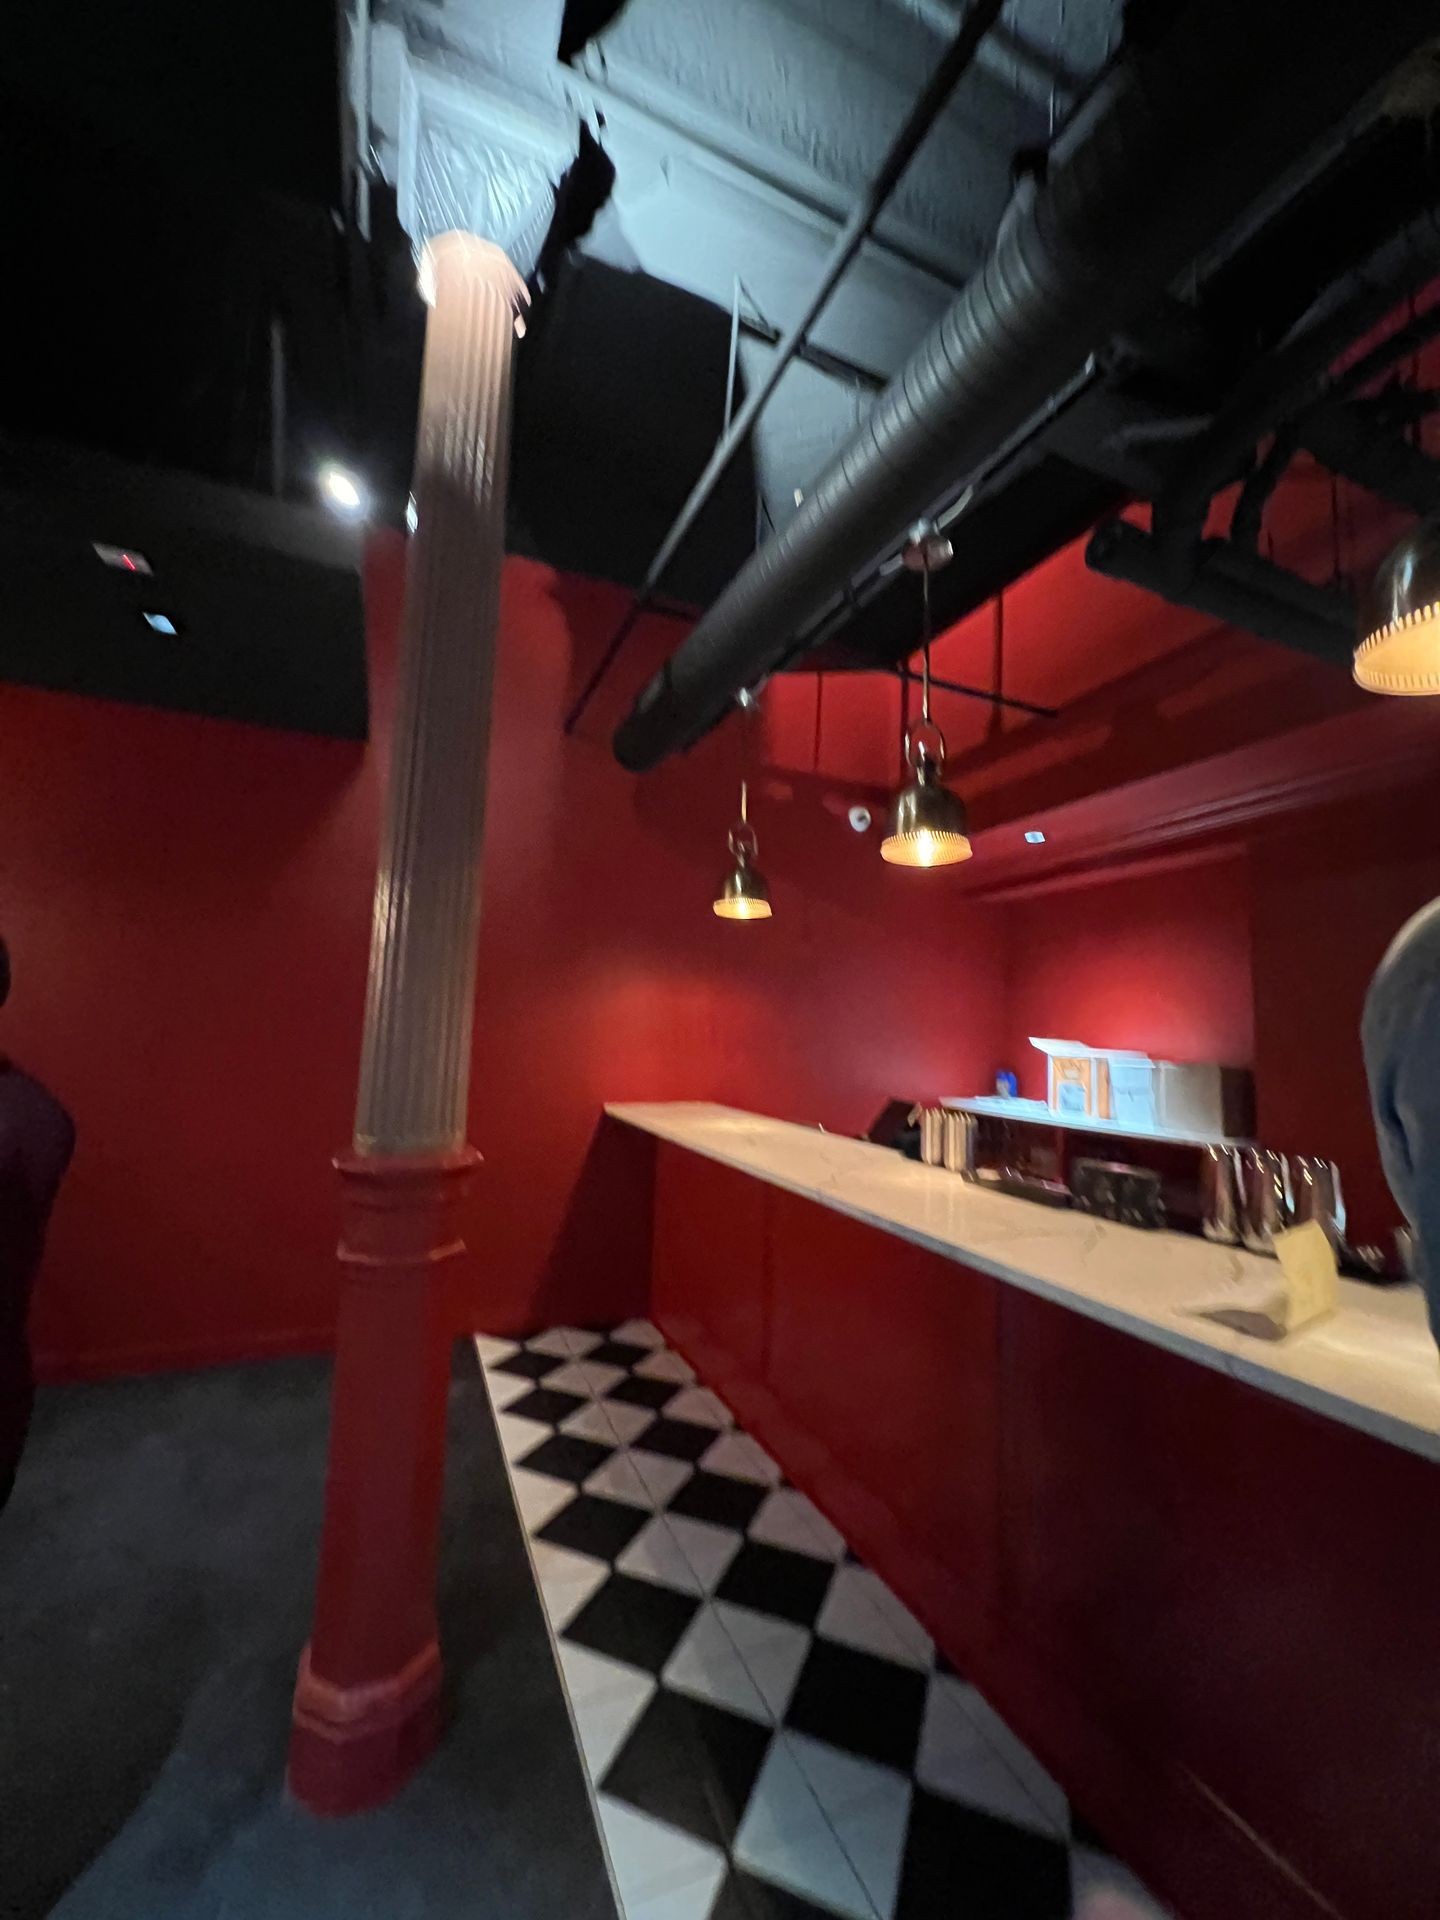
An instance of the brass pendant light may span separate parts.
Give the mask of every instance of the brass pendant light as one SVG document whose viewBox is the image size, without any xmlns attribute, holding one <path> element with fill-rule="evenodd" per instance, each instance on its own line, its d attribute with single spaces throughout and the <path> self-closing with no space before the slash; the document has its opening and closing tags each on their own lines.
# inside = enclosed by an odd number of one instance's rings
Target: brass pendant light
<svg viewBox="0 0 1440 1920">
<path fill-rule="evenodd" d="M 758 851 L 756 836 L 748 821 L 748 782 L 742 778 L 740 792 L 740 817 L 729 833 L 728 844 L 733 863 L 723 879 L 711 909 L 717 917 L 733 920 L 751 920 L 768 919 L 773 915 L 768 886 L 763 876 L 753 864 Z"/>
<path fill-rule="evenodd" d="M 930 580 L 932 568 L 948 563 L 953 551 L 949 540 L 924 527 L 915 529 L 904 553 L 904 565 L 922 576 L 922 718 L 920 726 L 907 730 L 904 753 L 912 775 L 896 795 L 889 832 L 881 847 L 882 858 L 893 865 L 926 868 L 958 864 L 972 857 L 965 808 L 959 797 L 943 785 L 946 751 L 944 732 L 932 721 L 930 701 L 930 663 L 931 629 Z"/>
<path fill-rule="evenodd" d="M 1377 693 L 1400 696 L 1440 695 L 1440 517 L 1431 517 L 1410 531 L 1379 566 L 1361 620 L 1361 639 L 1354 658 L 1354 678 L 1360 686 Z"/>
<path fill-rule="evenodd" d="M 718 918 L 733 920 L 763 920 L 773 916 L 768 885 L 754 863 L 758 850 L 757 838 L 748 820 L 748 773 L 751 727 L 755 725 L 759 709 L 757 693 L 747 688 L 736 698 L 741 710 L 742 776 L 740 786 L 739 818 L 729 831 L 728 842 L 732 865 L 723 878 L 711 909 Z"/>
</svg>

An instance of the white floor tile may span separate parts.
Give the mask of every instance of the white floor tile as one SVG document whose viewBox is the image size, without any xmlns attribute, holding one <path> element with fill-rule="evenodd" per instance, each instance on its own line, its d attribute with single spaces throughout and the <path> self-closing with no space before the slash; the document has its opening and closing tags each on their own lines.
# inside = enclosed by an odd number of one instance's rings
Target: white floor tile
<svg viewBox="0 0 1440 1920">
<path fill-rule="evenodd" d="M 636 1904 L 697 1884 L 718 1866 L 723 1872 L 724 1858 L 719 1850 L 602 1793 L 597 1796 L 597 1809 L 618 1887 L 627 1912 Z"/>
<path fill-rule="evenodd" d="M 661 1506 L 667 1503 L 694 1474 L 694 1468 L 689 1462 L 650 1452 L 644 1448 L 642 1435 L 641 1443 L 628 1450 L 627 1456 L 637 1471 L 650 1497 L 651 1504 Z"/>
<path fill-rule="evenodd" d="M 662 1347 L 665 1343 L 663 1334 L 647 1319 L 640 1318 L 628 1320 L 614 1330 L 610 1337 L 619 1342 L 641 1346 Z"/>
<path fill-rule="evenodd" d="M 559 1327 L 545 1332 L 525 1343 L 529 1350 L 552 1355 L 579 1357 L 601 1343 L 602 1335 L 572 1327 Z"/>
<path fill-rule="evenodd" d="M 763 1725 L 772 1718 L 751 1674 L 713 1605 L 700 1608 L 663 1671 L 662 1680 L 673 1690 L 723 1706 Z"/>
<path fill-rule="evenodd" d="M 683 1515 L 666 1515 L 666 1522 L 698 1581 L 700 1590 L 707 1594 L 713 1593 L 743 1543 L 743 1536 L 736 1531 Z"/>
<path fill-rule="evenodd" d="M 563 1421 L 561 1430 L 582 1434 L 586 1437 L 627 1446 L 635 1442 L 654 1421 L 656 1416 L 652 1410 L 611 1399 L 600 1399 Z M 594 1421 L 594 1426 L 582 1425 L 581 1421 Z"/>
<path fill-rule="evenodd" d="M 868 1804 L 849 1813 L 840 1835 L 842 1848 L 870 1898 L 881 1920 L 891 1920 L 900 1884 L 907 1835 L 909 1798 L 907 1792 L 905 1816 L 897 1821 L 888 1806 Z"/>
<path fill-rule="evenodd" d="M 908 1777 L 800 1734 L 786 1735 L 793 1754 L 847 1856 L 879 1913 L 888 1920 L 898 1889 L 912 1793 Z"/>
<path fill-rule="evenodd" d="M 573 1360 L 545 1377 L 542 1384 L 547 1388 L 569 1393 L 597 1397 L 606 1393 L 625 1377 L 624 1370 L 606 1363 Z"/>
<path fill-rule="evenodd" d="M 625 1920 L 708 1920 L 726 1873 L 726 1863 L 718 1859 L 695 1880 L 678 1889 L 627 1905 Z"/>
<path fill-rule="evenodd" d="M 763 1485 L 775 1486 L 781 1477 L 780 1467 L 749 1436 L 737 1431 L 730 1431 L 720 1435 L 699 1461 L 706 1470 L 721 1473 Z"/>
<path fill-rule="evenodd" d="M 474 1337 L 475 1348 L 482 1367 L 486 1367 L 509 1357 L 518 1350 L 518 1345 L 515 1341 L 476 1333 Z"/>
<path fill-rule="evenodd" d="M 960 1684 L 945 1676 L 935 1676 L 931 1680 L 915 1768 L 916 1779 L 929 1791 L 992 1814 L 1035 1832 L 1056 1834 L 1060 1831 L 1028 1794 L 1017 1777 L 973 1719 L 961 1708 L 956 1690 Z"/>
<path fill-rule="evenodd" d="M 783 1733 L 773 1740 L 753 1790 L 735 1842 L 734 1856 L 746 1869 L 851 1920 L 873 1920 L 874 1907 L 800 1769 Z"/>
<path fill-rule="evenodd" d="M 817 1632 L 827 1638 L 880 1657 L 922 1669 L 928 1667 L 930 1655 L 928 1638 L 874 1574 L 856 1564 L 838 1566 L 815 1624 Z M 902 1636 L 898 1615 L 909 1621 L 914 1632 L 910 1640 Z"/>
<path fill-rule="evenodd" d="M 686 1593 L 699 1594 L 703 1591 L 700 1581 L 663 1515 L 657 1514 L 645 1524 L 616 1559 L 616 1568 L 620 1572 Z"/>
<path fill-rule="evenodd" d="M 696 1386 L 683 1389 L 668 1402 L 664 1410 L 666 1417 L 686 1420 L 720 1430 L 733 1426 L 733 1416 L 722 1400 L 707 1388 Z"/>
<path fill-rule="evenodd" d="M 609 1569 L 604 1562 L 540 1540 L 531 1542 L 532 1560 L 545 1608 L 554 1632 L 560 1634 L 609 1575 Z"/>
<path fill-rule="evenodd" d="M 496 1427 L 506 1459 L 513 1462 L 517 1461 L 548 1437 L 553 1430 L 545 1423 L 499 1412 L 495 1416 Z"/>
<path fill-rule="evenodd" d="M 485 1381 L 492 1405 L 498 1412 L 534 1390 L 536 1382 L 526 1377 L 504 1372 L 486 1371 Z"/>
<path fill-rule="evenodd" d="M 1063 1790 L 1003 1719 L 975 1688 L 961 1681 L 951 1681 L 945 1676 L 957 1700 L 1019 1780 L 1050 1829 L 1059 1832 L 1068 1831 L 1069 1810 L 1067 1798 Z"/>
<path fill-rule="evenodd" d="M 591 1400 L 561 1421 L 559 1430 L 568 1435 L 592 1440 L 613 1447 L 617 1442 L 618 1436 L 609 1418 L 608 1403 Z"/>
<path fill-rule="evenodd" d="M 782 1721 L 813 1638 L 809 1631 L 789 1621 L 728 1602 L 715 1602 L 717 1615 L 733 1645 L 737 1648 L 751 1681 L 760 1696 L 769 1718 Z"/>
<path fill-rule="evenodd" d="M 657 1503 L 638 1471 L 628 1452 L 617 1451 L 586 1478 L 582 1486 L 586 1493 L 616 1500 L 629 1505 L 653 1510 Z"/>
<path fill-rule="evenodd" d="M 634 1683 L 626 1691 L 610 1693 L 571 1703 L 582 1754 L 593 1785 L 598 1786 L 656 1689 L 655 1683 L 647 1676 L 636 1674 Z"/>
<path fill-rule="evenodd" d="M 839 1562 L 845 1551 L 845 1540 L 805 1495 L 794 1489 L 776 1487 L 757 1510 L 748 1530 L 751 1538 L 764 1543 Z"/>
<path fill-rule="evenodd" d="M 1072 1853 L 1072 1872 L 1073 1920 L 1171 1920 L 1169 1910 L 1157 1903 L 1140 1882 L 1119 1863 L 1108 1856 L 1077 1847 Z"/>
<path fill-rule="evenodd" d="M 870 1592 L 875 1604 L 883 1617 L 907 1648 L 913 1664 L 927 1670 L 933 1662 L 935 1654 L 934 1642 L 923 1626 L 882 1579 L 870 1574 Z"/>
<path fill-rule="evenodd" d="M 618 1500 L 630 1505 L 656 1511 L 692 1476 L 693 1470 L 687 1463 L 653 1455 L 641 1456 L 634 1451 L 620 1450 L 603 1463 L 583 1483 L 586 1492 Z"/>
<path fill-rule="evenodd" d="M 654 1678 L 637 1667 L 628 1667 L 624 1661 L 612 1661 L 608 1653 L 594 1653 L 570 1640 L 561 1640 L 557 1645 L 564 1682 L 564 1692 L 568 1693 L 573 1708 L 590 1699 L 627 1699 L 642 1691 Z"/>
<path fill-rule="evenodd" d="M 687 1384 L 695 1381 L 694 1369 L 677 1353 L 672 1350 L 662 1348 L 653 1351 L 635 1365 L 634 1372 L 641 1377 Z"/>
<path fill-rule="evenodd" d="M 527 1533 L 536 1533 L 576 1496 L 574 1485 L 519 1467 L 511 1469 L 511 1481 L 517 1506 Z"/>
</svg>

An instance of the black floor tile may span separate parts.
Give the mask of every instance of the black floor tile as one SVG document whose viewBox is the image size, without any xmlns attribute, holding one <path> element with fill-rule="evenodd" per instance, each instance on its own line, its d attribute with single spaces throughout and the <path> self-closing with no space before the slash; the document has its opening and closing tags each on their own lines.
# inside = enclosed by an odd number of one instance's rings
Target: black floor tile
<svg viewBox="0 0 1440 1920">
<path fill-rule="evenodd" d="M 698 1468 L 695 1474 L 670 1503 L 670 1511 L 744 1532 L 768 1494 L 768 1488 Z M 634 1444 L 645 1445 L 644 1435 Z"/>
<path fill-rule="evenodd" d="M 639 1345 L 612 1339 L 608 1339 L 584 1355 L 585 1360 L 620 1366 L 630 1371 L 653 1350 Z"/>
<path fill-rule="evenodd" d="M 772 1730 L 711 1704 L 691 1699 L 662 1687 L 652 1698 L 600 1783 L 602 1790 L 663 1821 L 726 1849 L 730 1848 L 770 1742 Z"/>
<path fill-rule="evenodd" d="M 697 1596 L 687 1595 L 621 1574 L 614 1574 L 583 1608 L 566 1629 L 562 1638 L 658 1675 L 679 1642 L 701 1602 Z M 651 1516 L 642 1512 L 636 1515 L 642 1524 Z"/>
<path fill-rule="evenodd" d="M 813 1627 L 834 1573 L 833 1564 L 799 1553 L 747 1540 L 729 1567 L 716 1592 L 716 1598 L 780 1616 L 805 1627 Z"/>
<path fill-rule="evenodd" d="M 627 1404 L 639 1406 L 658 1412 L 681 1390 L 678 1383 L 635 1377 L 631 1377 L 618 1385 L 603 1397 Z"/>
<path fill-rule="evenodd" d="M 570 1435 L 555 1433 L 514 1463 L 549 1476 L 579 1484 L 605 1462 L 616 1449 L 612 1446 Z"/>
<path fill-rule="evenodd" d="M 763 1879 L 755 1877 L 733 1866 L 709 1915 L 709 1920 L 834 1920 L 831 1913 Z"/>
<path fill-rule="evenodd" d="M 570 1356 L 551 1354 L 522 1350 L 493 1365 L 489 1371 L 538 1380 L 568 1363 Z"/>
<path fill-rule="evenodd" d="M 974 1809 L 945 1801 L 916 1788 L 913 1800 L 905 1856 L 893 1920 L 932 1920 L 939 1914 L 963 1914 L 966 1920 L 1064 1920 L 1070 1909 L 1068 1852 L 1064 1845 Z"/>
<path fill-rule="evenodd" d="M 811 1646 L 786 1715 L 787 1725 L 834 1745 L 908 1772 L 913 1768 L 926 1699 L 927 1676 L 899 1664 L 819 1638 Z"/>
<path fill-rule="evenodd" d="M 541 1529 L 536 1537 L 549 1543 L 589 1555 L 612 1563 L 652 1516 L 647 1510 L 582 1492 Z"/>
<path fill-rule="evenodd" d="M 501 1410 L 508 1414 L 556 1425 L 585 1405 L 585 1398 L 557 1390 L 538 1387 Z"/>
<path fill-rule="evenodd" d="M 709 1450 L 719 1436 L 715 1429 L 692 1422 L 661 1416 L 644 1431 L 643 1442 L 645 1450 L 693 1463 Z"/>
</svg>

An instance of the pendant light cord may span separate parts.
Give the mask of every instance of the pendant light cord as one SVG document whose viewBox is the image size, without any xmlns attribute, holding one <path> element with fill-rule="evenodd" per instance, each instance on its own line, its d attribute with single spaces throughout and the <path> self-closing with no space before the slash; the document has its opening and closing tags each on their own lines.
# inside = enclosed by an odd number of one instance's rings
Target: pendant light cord
<svg viewBox="0 0 1440 1920">
<path fill-rule="evenodd" d="M 930 557 L 927 545 L 922 552 L 922 719 L 926 727 L 932 726 L 930 693 L 931 639 Z"/>
</svg>

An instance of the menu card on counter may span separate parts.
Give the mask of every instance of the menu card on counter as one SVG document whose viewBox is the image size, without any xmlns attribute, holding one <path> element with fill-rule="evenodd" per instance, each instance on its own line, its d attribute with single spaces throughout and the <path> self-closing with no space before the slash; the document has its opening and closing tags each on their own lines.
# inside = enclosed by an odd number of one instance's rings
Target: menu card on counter
<svg viewBox="0 0 1440 1920">
<path fill-rule="evenodd" d="M 1338 1269 L 1334 1248 L 1319 1223 L 1311 1221 L 1274 1235 L 1276 1270 L 1255 1279 L 1247 1279 L 1218 1298 L 1191 1307 L 1190 1312 L 1256 1337 L 1276 1341 L 1335 1310 L 1339 1300 Z"/>
</svg>

